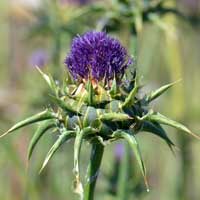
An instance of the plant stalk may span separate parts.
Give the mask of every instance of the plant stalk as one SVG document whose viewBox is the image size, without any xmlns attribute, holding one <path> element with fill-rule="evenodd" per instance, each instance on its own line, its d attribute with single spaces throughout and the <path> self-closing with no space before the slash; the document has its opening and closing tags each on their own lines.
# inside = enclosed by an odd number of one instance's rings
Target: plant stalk
<svg viewBox="0 0 200 200">
<path fill-rule="evenodd" d="M 99 170 L 101 164 L 102 156 L 103 158 L 104 147 L 102 144 L 98 143 L 93 143 L 92 146 L 91 154 L 90 158 L 90 162 L 87 170 L 86 179 L 86 183 L 84 189 L 84 200 L 93 200 L 94 198 L 94 194 L 97 178 L 98 178 Z"/>
</svg>

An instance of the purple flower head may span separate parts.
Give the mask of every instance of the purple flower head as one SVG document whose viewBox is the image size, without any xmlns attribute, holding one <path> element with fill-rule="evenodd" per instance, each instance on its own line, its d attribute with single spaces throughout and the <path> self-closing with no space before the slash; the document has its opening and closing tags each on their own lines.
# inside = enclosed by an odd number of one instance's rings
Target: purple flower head
<svg viewBox="0 0 200 200">
<path fill-rule="evenodd" d="M 97 81 L 101 81 L 103 78 L 107 81 L 111 80 L 115 77 L 119 79 L 123 76 L 126 68 L 132 63 L 130 58 L 127 53 L 126 49 L 122 46 L 118 40 L 110 37 L 104 32 L 100 32 L 93 31 L 83 34 L 85 35 L 75 37 L 72 42 L 71 51 L 67 57 L 65 63 L 74 79 L 78 80 L 81 79 L 86 79 L 90 78 Z"/>
</svg>

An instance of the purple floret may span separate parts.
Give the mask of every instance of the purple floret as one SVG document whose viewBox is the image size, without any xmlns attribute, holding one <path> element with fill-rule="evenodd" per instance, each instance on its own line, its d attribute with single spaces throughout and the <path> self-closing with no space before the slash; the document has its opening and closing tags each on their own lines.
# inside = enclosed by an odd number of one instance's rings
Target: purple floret
<svg viewBox="0 0 200 200">
<path fill-rule="evenodd" d="M 131 64 L 131 60 L 127 53 L 126 49 L 122 46 L 118 40 L 110 37 L 104 32 L 100 32 L 93 31 L 83 34 L 85 35 L 75 37 L 72 42 L 71 51 L 64 62 L 67 66 L 74 79 L 78 80 L 81 79 L 86 79 L 90 78 L 97 81 L 101 81 L 103 78 L 107 81 L 111 80 L 115 77 L 120 78 L 124 75 L 125 69 Z"/>
</svg>

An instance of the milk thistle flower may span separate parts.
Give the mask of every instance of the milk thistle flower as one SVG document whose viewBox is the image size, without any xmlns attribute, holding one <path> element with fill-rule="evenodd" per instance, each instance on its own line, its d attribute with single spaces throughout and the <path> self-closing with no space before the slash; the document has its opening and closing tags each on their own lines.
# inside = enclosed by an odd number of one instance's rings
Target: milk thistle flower
<svg viewBox="0 0 200 200">
<path fill-rule="evenodd" d="M 46 132 L 50 131 L 59 136 L 47 154 L 41 169 L 41 172 L 55 153 L 63 144 L 67 144 L 67 141 L 74 138 L 74 191 L 80 195 L 81 200 L 93 200 L 95 187 L 105 147 L 112 142 L 123 139 L 128 143 L 133 152 L 144 179 L 145 184 L 148 190 L 146 171 L 136 136 L 141 132 L 148 132 L 156 135 L 163 139 L 169 147 L 173 150 L 174 144 L 167 135 L 165 131 L 161 126 L 162 124 L 174 127 L 191 135 L 199 139 L 200 137 L 192 132 L 183 125 L 166 117 L 150 108 L 151 102 L 172 87 L 175 83 L 168 84 L 141 97 L 138 95 L 140 86 L 136 73 L 131 74 L 129 80 L 125 79 L 125 71 L 131 65 L 131 60 L 127 53 L 126 49 L 122 46 L 118 40 L 112 38 L 105 33 L 92 31 L 77 37 L 73 40 L 71 50 L 65 61 L 70 72 L 74 79 L 79 81 L 72 81 L 68 76 L 62 85 L 56 84 L 52 77 L 42 72 L 40 68 L 38 69 L 44 79 L 50 87 L 53 93 L 50 97 L 54 105 L 50 108 L 19 122 L 2 135 L 0 137 L 2 137 L 14 131 L 27 125 L 39 122 L 40 125 L 31 140 L 28 151 L 28 159 L 29 161 L 37 144 L 40 139 Z M 86 179 L 83 186 L 80 174 L 80 151 L 84 141 L 91 143 L 91 154 L 86 175 Z M 109 87 L 104 82 L 109 82 Z M 117 82 L 120 78 L 120 84 Z"/>
<path fill-rule="evenodd" d="M 100 32 L 92 31 L 88 32 L 81 36 L 78 36 L 73 40 L 70 54 L 66 57 L 65 63 L 67 66 L 74 79 L 86 79 L 90 78 L 97 81 L 101 81 L 103 78 L 107 81 L 112 80 L 116 75 L 116 78 L 121 78 L 124 74 L 127 67 L 132 63 L 130 58 L 127 53 L 126 49 L 122 46 L 118 40 L 109 36 L 104 32 Z"/>
</svg>

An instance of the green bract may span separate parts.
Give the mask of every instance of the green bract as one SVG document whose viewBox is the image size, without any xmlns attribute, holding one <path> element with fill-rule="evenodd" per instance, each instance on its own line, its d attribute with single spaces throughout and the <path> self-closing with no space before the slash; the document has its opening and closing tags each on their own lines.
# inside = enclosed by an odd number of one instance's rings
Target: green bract
<svg viewBox="0 0 200 200">
<path fill-rule="evenodd" d="M 138 97 L 140 87 L 135 73 L 130 82 L 125 81 L 125 76 L 119 84 L 115 79 L 111 82 L 107 83 L 90 81 L 90 80 L 80 83 L 74 83 L 68 77 L 62 86 L 57 86 L 51 76 L 44 73 L 38 69 L 50 87 L 53 93 L 50 97 L 54 105 L 54 109 L 47 109 L 40 113 L 26 119 L 16 124 L 5 133 L 1 137 L 27 125 L 35 123 L 39 123 L 39 127 L 31 139 L 28 151 L 28 160 L 29 160 L 40 138 L 48 131 L 56 132 L 59 136 L 49 151 L 40 170 L 41 172 L 54 154 L 65 142 L 72 138 L 75 138 L 74 147 L 74 173 L 75 177 L 74 184 L 74 191 L 80 195 L 81 199 L 93 199 L 93 194 L 103 152 L 104 147 L 115 140 L 123 139 L 127 141 L 134 153 L 148 190 L 145 166 L 141 154 L 138 143 L 135 135 L 142 131 L 153 133 L 163 139 L 173 151 L 174 144 L 167 135 L 161 124 L 171 126 L 190 134 L 199 139 L 199 136 L 194 134 L 187 128 L 181 124 L 170 119 L 150 109 L 149 103 L 161 95 L 175 83 L 166 85 L 148 94 L 141 98 Z M 86 183 L 83 188 L 80 177 L 80 165 L 79 161 L 81 146 L 84 140 L 92 144 L 92 149 L 91 156 L 86 178 Z"/>
</svg>

